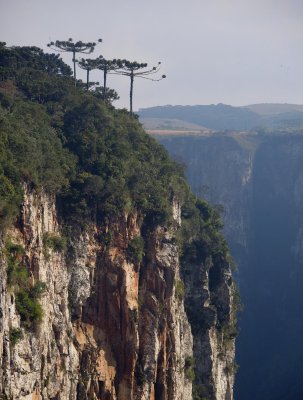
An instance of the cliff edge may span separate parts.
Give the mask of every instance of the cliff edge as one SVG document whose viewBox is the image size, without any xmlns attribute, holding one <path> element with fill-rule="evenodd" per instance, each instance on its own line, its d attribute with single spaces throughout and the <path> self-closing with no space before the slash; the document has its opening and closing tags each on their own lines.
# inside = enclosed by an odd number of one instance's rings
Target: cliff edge
<svg viewBox="0 0 303 400">
<path fill-rule="evenodd" d="M 1 232 L 0 283 L 1 287 L 0 308 L 0 399 L 107 399 L 232 400 L 235 368 L 234 360 L 236 293 L 231 274 L 229 251 L 222 235 L 220 218 L 215 210 L 191 193 L 178 166 L 168 158 L 166 151 L 145 133 L 135 117 L 104 103 L 93 94 L 74 87 L 73 82 L 64 72 L 61 63 L 52 71 L 44 66 L 50 61 L 38 48 L 7 48 L 2 45 L 0 96 L 1 138 L 0 202 Z"/>
</svg>

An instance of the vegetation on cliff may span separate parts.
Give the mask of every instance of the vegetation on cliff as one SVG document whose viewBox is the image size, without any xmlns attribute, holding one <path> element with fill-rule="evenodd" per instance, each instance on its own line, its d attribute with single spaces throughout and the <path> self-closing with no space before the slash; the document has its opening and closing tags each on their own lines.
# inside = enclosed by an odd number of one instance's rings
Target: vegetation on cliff
<svg viewBox="0 0 303 400">
<path fill-rule="evenodd" d="M 109 226 L 108 222 L 126 213 L 136 213 L 142 233 L 131 239 L 125 251 L 128 260 L 135 264 L 144 263 L 146 256 L 146 239 L 151 230 L 160 224 L 169 227 L 178 225 L 173 219 L 172 202 L 176 201 L 181 207 L 182 226 L 176 234 L 182 259 L 182 280 L 177 279 L 174 283 L 177 300 L 184 302 L 194 335 L 208 324 L 202 296 L 191 296 L 188 289 L 191 285 L 187 281 L 188 268 L 194 266 L 191 275 L 196 274 L 197 292 L 202 290 L 202 269 L 210 269 L 210 304 L 212 315 L 218 312 L 218 329 L 230 323 L 230 309 L 219 309 L 220 300 L 216 299 L 216 286 L 229 266 L 227 261 L 228 249 L 220 230 L 222 226 L 218 212 L 206 202 L 199 199 L 192 194 L 185 180 L 182 167 L 170 159 L 166 150 L 145 132 L 135 116 L 125 110 L 118 110 L 103 99 L 98 92 L 87 90 L 83 84 L 75 87 L 70 68 L 57 56 L 45 54 L 37 47 L 9 48 L 2 44 L 0 48 L 0 226 L 2 231 L 17 218 L 23 196 L 24 184 L 36 191 L 45 191 L 55 197 L 60 215 L 65 225 L 84 229 L 92 223 Z M 16 308 L 26 329 L 42 319 L 42 310 L 38 300 L 45 287 L 41 287 L 41 282 L 30 285 L 26 269 L 9 254 L 8 278 L 15 287 L 15 298 Z M 43 236 L 44 258 L 48 257 L 49 251 L 64 252 L 68 244 L 64 236 L 48 233 Z M 189 381 L 195 380 L 195 360 L 187 359 L 186 376 Z M 100 240 L 106 247 L 111 241 L 111 233 L 109 229 Z M 18 332 L 12 332 L 13 341 L 18 341 Z"/>
<path fill-rule="evenodd" d="M 219 227 L 218 216 L 205 202 L 201 203 L 190 192 L 183 175 L 181 166 L 170 160 L 165 149 L 145 133 L 137 119 L 125 110 L 117 110 L 105 103 L 94 93 L 74 86 L 70 68 L 58 56 L 47 54 L 35 47 L 18 47 L 8 48 L 2 45 L 0 49 L 0 122 L 1 126 L 0 147 L 0 178 L 1 182 L 0 201 L 0 213 L 2 226 L 12 218 L 16 217 L 22 198 L 22 183 L 28 184 L 38 190 L 43 189 L 52 194 L 56 194 L 64 217 L 83 226 L 91 221 L 109 218 L 120 214 L 124 211 L 138 210 L 152 224 L 171 220 L 171 201 L 175 196 L 183 205 L 183 216 L 185 221 L 183 230 L 187 240 L 193 231 L 198 231 L 200 222 L 205 221 L 202 225 L 209 230 L 211 225 L 216 231 Z"/>
<path fill-rule="evenodd" d="M 119 215 L 125 211 L 139 211 L 146 223 L 150 225 L 171 221 L 171 201 L 176 197 L 182 206 L 182 229 L 180 240 L 187 258 L 202 257 L 201 253 L 213 254 L 214 258 L 227 253 L 227 246 L 220 232 L 221 224 L 218 213 L 205 202 L 192 195 L 183 175 L 182 167 L 170 159 L 165 149 L 145 133 L 135 117 L 125 110 L 118 110 L 103 101 L 92 91 L 86 91 L 84 87 L 74 87 L 70 67 L 54 54 L 47 54 L 35 47 L 16 47 L 8 48 L 2 44 L 0 52 L 0 219 L 2 228 L 17 215 L 22 198 L 22 184 L 26 183 L 37 190 L 43 189 L 56 196 L 64 219 L 83 227 L 93 221 L 105 220 Z M 142 259 L 143 250 L 134 249 Z"/>
<path fill-rule="evenodd" d="M 16 308 L 19 314 L 23 326 L 27 329 L 35 328 L 37 324 L 42 320 L 43 314 L 42 306 L 39 302 L 39 299 L 46 289 L 46 284 L 38 280 L 33 284 L 29 278 L 29 273 L 24 263 L 24 248 L 20 245 L 14 243 L 10 240 L 7 240 L 4 251 L 7 262 L 7 274 L 8 284 L 15 294 L 15 300 Z M 16 329 L 13 334 L 13 340 L 13 345 L 20 335 L 18 336 Z"/>
<path fill-rule="evenodd" d="M 69 67 L 56 57 L 50 57 L 35 47 L 21 48 L 8 48 L 1 46 L 0 117 L 1 128 L 0 149 L 1 180 L 0 209 L 2 225 L 16 215 L 22 196 L 21 182 L 24 182 L 56 194 L 61 201 L 64 215 L 77 222 L 86 223 L 97 217 L 106 217 L 118 214 L 125 210 L 139 209 L 157 222 L 169 217 L 171 199 L 178 186 L 183 186 L 183 179 L 179 175 L 179 167 L 168 159 L 167 152 L 145 133 L 136 119 L 124 110 L 116 110 L 111 106 L 106 104 L 91 92 L 86 92 L 80 88 L 74 88 Z"/>
</svg>

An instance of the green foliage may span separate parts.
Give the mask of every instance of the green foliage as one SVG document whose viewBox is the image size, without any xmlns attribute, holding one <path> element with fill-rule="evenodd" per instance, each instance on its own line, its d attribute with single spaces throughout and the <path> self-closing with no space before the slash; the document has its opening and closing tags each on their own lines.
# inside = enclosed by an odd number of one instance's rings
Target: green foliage
<svg viewBox="0 0 303 400">
<path fill-rule="evenodd" d="M 193 400 L 210 400 L 211 396 L 209 395 L 209 391 L 207 387 L 204 385 L 198 385 L 194 383 L 193 386 L 193 390 L 192 392 L 193 396 Z"/>
<path fill-rule="evenodd" d="M 127 255 L 130 261 L 134 263 L 140 263 L 142 260 L 144 256 L 144 240 L 141 236 L 137 236 L 130 241 L 127 248 Z"/>
<path fill-rule="evenodd" d="M 185 289 L 183 281 L 179 280 L 176 280 L 175 283 L 175 290 L 176 296 L 180 302 L 181 301 L 184 299 Z"/>
<path fill-rule="evenodd" d="M 216 291 L 220 286 L 224 279 L 224 271 L 229 271 L 229 264 L 227 260 L 228 248 L 226 241 L 220 231 L 222 224 L 218 211 L 209 205 L 206 201 L 198 199 L 189 192 L 187 196 L 184 200 L 182 210 L 182 225 L 178 240 L 182 251 L 181 258 L 181 272 L 185 285 L 189 279 L 192 290 L 186 292 L 185 303 L 186 311 L 193 330 L 194 334 L 208 329 L 217 322 L 219 327 L 226 323 L 226 310 L 216 301 Z M 207 310 L 204 310 L 202 306 L 201 289 L 205 284 L 202 278 L 201 269 L 205 268 L 209 269 L 208 282 L 211 303 Z M 191 275 L 197 275 L 194 283 L 192 286 Z M 229 283 L 232 284 L 232 278 Z"/>
<path fill-rule="evenodd" d="M 18 211 L 18 207 L 21 202 L 22 198 L 22 194 L 21 187 L 15 182 L 11 180 L 0 171 L 0 229 L 4 230 L 9 224 L 12 219 L 17 215 Z"/>
<path fill-rule="evenodd" d="M 80 173 L 72 182 L 68 192 L 63 194 L 65 207 L 64 214 L 83 221 L 91 218 L 116 216 L 125 211 L 140 209 L 145 216 L 155 223 L 167 220 L 170 216 L 171 212 L 170 200 L 174 193 L 173 182 L 179 180 L 173 176 L 178 174 L 177 166 L 169 160 L 166 152 L 152 139 L 146 135 L 136 121 L 123 111 L 111 111 L 94 99 L 82 98 L 81 103 L 65 115 L 65 133 L 67 140 L 67 144 L 78 157 L 80 168 L 85 171 Z M 96 184 L 88 186 L 88 179 L 94 179 Z"/>
<path fill-rule="evenodd" d="M 139 209 L 150 225 L 168 221 L 171 217 L 171 199 L 177 194 L 182 195 L 185 185 L 177 165 L 169 159 L 166 151 L 143 131 L 136 119 L 124 110 L 115 110 L 95 94 L 75 88 L 64 63 L 52 54 L 51 61 L 39 48 L 7 48 L 3 45 L 0 49 L 0 121 L 1 126 L 0 143 L 0 215 L 2 225 L 6 224 L 17 215 L 22 196 L 21 182 L 25 181 L 37 189 L 41 188 L 57 195 L 58 203 L 65 218 L 74 224 L 83 227 L 96 220 L 112 218 L 126 211 L 130 212 Z M 77 44 L 69 41 L 63 45 L 73 46 Z"/>
<path fill-rule="evenodd" d="M 10 328 L 9 335 L 10 343 L 13 348 L 18 342 L 19 341 L 23 338 L 23 333 L 21 329 L 17 328 Z"/>
<path fill-rule="evenodd" d="M 16 260 L 11 260 L 11 258 L 8 262 L 7 275 L 8 280 L 8 284 L 9 286 L 13 286 L 17 285 L 19 286 L 27 282 L 28 276 L 28 272 L 26 268 Z"/>
<path fill-rule="evenodd" d="M 16 309 L 19 314 L 21 318 L 21 322 L 26 329 L 30 329 L 38 323 L 42 321 L 43 314 L 43 310 L 41 305 L 38 300 L 34 295 L 31 290 L 24 288 L 20 288 L 17 292 L 15 301 Z"/>
<path fill-rule="evenodd" d="M 48 249 L 51 249 L 56 252 L 61 252 L 65 251 L 67 244 L 67 240 L 65 237 L 61 236 L 58 234 L 50 232 L 46 232 L 43 237 L 43 244 L 45 252 L 46 253 L 48 253 Z"/>
<path fill-rule="evenodd" d="M 15 303 L 16 309 L 20 316 L 22 324 L 26 329 L 30 329 L 42 320 L 43 312 L 41 304 L 39 303 L 39 299 L 46 289 L 46 284 L 38 280 L 34 286 L 29 282 L 29 274 L 27 268 L 23 265 L 22 260 L 24 253 L 24 248 L 20 245 L 15 243 L 8 239 L 6 243 L 4 252 L 6 256 L 8 265 L 7 270 L 7 274 L 8 284 L 14 289 L 15 295 Z"/>
<path fill-rule="evenodd" d="M 42 49 L 34 46 L 17 47 L 7 48 L 2 45 L 0 49 L 1 53 L 0 69 L 1 75 L 4 79 L 13 78 L 21 79 L 32 71 L 38 70 L 46 73 L 50 75 L 57 75 L 70 76 L 72 72 L 71 68 L 60 59 L 59 55 L 44 53 Z"/>
<path fill-rule="evenodd" d="M 96 87 L 93 92 L 91 93 L 99 99 L 104 100 L 109 104 L 112 104 L 114 100 L 115 101 L 119 100 L 120 98 L 118 94 L 114 89 L 107 88 L 106 87 L 105 92 L 103 87 Z"/>
<path fill-rule="evenodd" d="M 25 181 L 33 185 L 38 188 L 43 186 L 44 189 L 53 193 L 68 183 L 67 177 L 73 164 L 73 158 L 64 148 L 54 128 L 50 126 L 51 120 L 41 105 L 26 102 L 22 100 L 15 100 L 12 109 L 9 113 L 0 105 L 0 224 L 4 229 L 8 224 L 12 218 L 16 217 L 22 198 L 22 189 L 21 182 Z"/>
<path fill-rule="evenodd" d="M 38 299 L 44 294 L 47 289 L 47 286 L 45 282 L 37 281 L 35 285 L 31 288 L 30 294 L 33 299 Z"/>
<path fill-rule="evenodd" d="M 21 321 L 23 325 L 26 329 L 31 329 L 41 322 L 43 317 L 43 310 L 39 300 L 42 295 L 46 290 L 46 283 L 38 281 L 33 287 L 27 284 L 23 284 L 16 293 L 16 297 L 15 301 L 16 309 L 21 317 Z"/>
<path fill-rule="evenodd" d="M 68 52 L 72 53 L 73 58 L 72 59 L 74 67 L 74 77 L 75 87 L 77 82 L 76 77 L 76 55 L 77 53 L 88 54 L 92 53 L 97 43 L 93 42 L 89 42 L 85 43 L 81 41 L 74 42 L 72 38 L 70 38 L 66 41 L 62 41 L 56 40 L 55 42 L 51 42 L 47 44 L 47 46 L 56 51 L 63 52 Z M 102 39 L 98 39 L 98 42 L 102 42 Z M 87 81 L 87 90 L 89 85 Z"/>
<path fill-rule="evenodd" d="M 185 362 L 184 369 L 185 378 L 189 381 L 193 382 L 195 379 L 194 365 L 195 366 L 194 358 L 189 356 L 185 358 Z"/>
<path fill-rule="evenodd" d="M 233 324 L 224 324 L 221 329 L 223 336 L 224 340 L 229 341 L 234 340 L 237 336 L 239 332 L 238 331 L 237 327 Z"/>
<path fill-rule="evenodd" d="M 21 245 L 14 243 L 9 239 L 8 239 L 5 245 L 4 253 L 5 253 L 7 261 L 7 278 L 9 286 L 21 285 L 28 280 L 28 271 L 23 265 L 21 261 L 24 254 L 24 249 Z"/>
<path fill-rule="evenodd" d="M 93 92 L 74 87 L 70 69 L 57 56 L 44 54 L 39 48 L 8 48 L 0 44 L 0 229 L 4 229 L 17 215 L 22 200 L 24 183 L 37 191 L 42 190 L 55 196 L 62 223 L 82 229 L 93 223 L 103 226 L 125 213 L 138 213 L 142 222 L 142 234 L 146 237 L 151 229 L 160 224 L 173 225 L 171 202 L 176 198 L 182 206 L 182 228 L 178 230 L 178 240 L 182 255 L 182 279 L 175 282 L 176 297 L 181 301 L 185 296 L 183 279 L 187 269 L 209 261 L 212 265 L 210 273 L 214 287 L 219 280 L 221 268 L 228 254 L 227 244 L 220 232 L 222 225 L 219 212 L 204 201 L 197 198 L 190 192 L 180 165 L 170 160 L 164 148 L 144 132 L 136 118 L 125 110 L 116 110 L 108 103 L 116 98 L 116 93 L 107 88 L 105 93 L 100 90 Z M 27 269 L 22 263 L 23 249 L 8 241 L 5 249 L 8 262 L 8 280 L 15 293 L 15 305 L 25 329 L 31 329 L 42 320 L 43 312 L 39 299 L 46 289 L 45 284 L 39 281 L 33 286 L 30 282 Z M 137 236 L 129 242 L 126 252 L 130 261 L 140 263 L 144 256 L 144 241 L 142 236 Z M 48 232 L 43 239 L 45 254 L 51 249 L 56 252 L 65 251 L 67 242 L 64 237 Z M 191 321 L 201 329 L 201 303 L 197 303 L 185 303 Z M 135 378 L 138 385 L 142 385 L 146 378 L 142 360 L 138 358 L 135 371 Z M 186 379 L 193 381 L 195 377 L 193 359 L 187 358 L 184 365 Z M 68 51 L 81 50 L 82 42 L 54 42 Z M 125 63 L 126 72 L 134 73 L 147 65 Z M 107 246 L 113 241 L 111 231 L 100 236 L 100 242 Z M 193 397 L 200 400 L 207 397 L 207 392 L 200 391 Z M 143 298 L 139 296 L 139 307 L 143 306 Z M 69 291 L 69 301 L 72 302 L 73 293 Z M 227 335 L 232 338 L 234 333 L 230 330 Z"/>
<path fill-rule="evenodd" d="M 215 264 L 218 261 L 222 258 L 226 258 L 228 251 L 227 243 L 223 235 L 220 231 L 223 226 L 220 216 L 217 210 L 211 206 L 206 201 L 197 198 L 189 192 L 188 195 L 184 202 L 182 209 L 182 214 L 183 220 L 181 236 L 179 239 L 182 250 L 182 258 L 183 264 L 190 263 L 202 263 L 207 257 L 211 256 Z"/>
<path fill-rule="evenodd" d="M 12 241 L 9 237 L 5 244 L 5 252 L 6 256 L 14 258 L 20 257 L 24 255 L 25 251 L 23 246 L 19 244 L 12 242 Z"/>
</svg>

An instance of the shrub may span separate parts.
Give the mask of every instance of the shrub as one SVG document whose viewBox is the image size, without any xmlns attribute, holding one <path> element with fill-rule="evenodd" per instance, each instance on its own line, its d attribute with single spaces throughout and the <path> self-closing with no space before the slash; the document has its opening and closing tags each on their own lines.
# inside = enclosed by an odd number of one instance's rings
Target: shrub
<svg viewBox="0 0 303 400">
<path fill-rule="evenodd" d="M 34 297 L 30 290 L 27 290 L 21 287 L 16 294 L 16 301 L 15 299 L 16 308 L 21 318 L 21 321 L 26 329 L 30 329 L 37 323 L 41 322 L 43 315 L 43 311 L 42 307 L 37 298 Z"/>
<path fill-rule="evenodd" d="M 202 385 L 193 384 L 193 390 L 192 392 L 193 396 L 193 400 L 208 400 L 212 397 L 211 396 L 207 387 L 208 386 Z"/>
<path fill-rule="evenodd" d="M 24 248 L 22 245 L 18 244 L 12 242 L 11 239 L 8 239 L 5 244 L 5 250 L 6 254 L 15 258 L 24 254 Z"/>
<path fill-rule="evenodd" d="M 20 258 L 24 253 L 24 249 L 21 245 L 14 243 L 10 240 L 7 240 L 5 247 L 5 253 L 7 258 L 8 266 L 7 270 L 8 284 L 14 287 L 15 295 L 15 301 L 16 309 L 20 316 L 22 323 L 26 329 L 30 329 L 33 325 L 42 320 L 43 312 L 41 304 L 39 303 L 39 299 L 46 289 L 46 283 L 39 281 L 32 287 L 29 282 L 29 276 L 28 271 L 25 266 L 22 265 Z M 18 338 L 18 334 L 16 330 L 11 330 L 12 336 L 11 335 L 12 342 Z"/>
<path fill-rule="evenodd" d="M 62 252 L 66 249 L 67 243 L 67 242 L 66 238 L 59 235 L 55 233 L 47 232 L 46 232 L 43 237 L 43 244 L 45 252 L 48 254 L 48 249 L 51 249 L 56 252 Z"/>
<path fill-rule="evenodd" d="M 23 333 L 21 329 L 19 328 L 10 328 L 9 335 L 10 342 L 13 347 L 15 346 L 17 342 L 21 340 L 23 337 Z"/>
<path fill-rule="evenodd" d="M 127 255 L 130 261 L 134 263 L 140 263 L 142 260 L 144 256 L 144 241 L 142 237 L 141 236 L 137 236 L 130 241 L 128 245 L 127 251 Z"/>
<path fill-rule="evenodd" d="M 4 230 L 18 213 L 18 208 L 21 203 L 22 199 L 22 192 L 21 187 L 6 176 L 3 175 L 0 170 L 0 229 Z M 0 153 L 1 151 L 1 144 L 0 146 Z M 1 156 L 0 159 L 1 162 Z"/>
<path fill-rule="evenodd" d="M 179 280 L 176 280 L 175 283 L 175 293 L 178 300 L 181 301 L 184 299 L 185 289 L 183 281 Z"/>
<path fill-rule="evenodd" d="M 233 340 L 238 336 L 239 332 L 235 324 L 230 323 L 232 324 L 225 324 L 222 326 L 221 331 L 222 331 L 224 340 L 229 341 Z"/>
<path fill-rule="evenodd" d="M 38 281 L 34 286 L 30 287 L 27 280 L 21 285 L 19 285 L 19 289 L 15 294 L 15 303 L 16 309 L 20 316 L 23 325 L 27 330 L 31 329 L 41 322 L 43 317 L 43 310 L 39 300 L 41 296 L 46 290 L 46 285 L 44 282 Z"/>
<path fill-rule="evenodd" d="M 8 263 L 7 273 L 8 285 L 11 286 L 17 285 L 20 286 L 24 285 L 27 282 L 28 278 L 28 272 L 26 268 L 17 261 L 15 260 L 9 260 Z"/>
<path fill-rule="evenodd" d="M 47 286 L 45 282 L 37 281 L 33 288 L 31 290 L 31 297 L 35 299 L 39 299 L 45 292 L 47 288 Z"/>
<path fill-rule="evenodd" d="M 193 382 L 195 379 L 194 364 L 195 366 L 194 358 L 190 356 L 187 356 L 185 359 L 184 371 L 185 377 L 187 380 Z"/>
<path fill-rule="evenodd" d="M 20 260 L 24 253 L 24 249 L 22 245 L 14 243 L 9 239 L 8 239 L 5 245 L 4 253 L 5 253 L 7 260 L 7 277 L 9 286 L 20 285 L 24 285 L 28 278 L 28 272 L 26 268 L 22 265 Z"/>
<path fill-rule="evenodd" d="M 236 316 L 237 314 L 238 313 L 243 311 L 244 310 L 244 306 L 241 300 L 239 289 L 236 284 L 235 282 L 233 285 L 233 303 L 232 307 L 234 315 Z"/>
</svg>

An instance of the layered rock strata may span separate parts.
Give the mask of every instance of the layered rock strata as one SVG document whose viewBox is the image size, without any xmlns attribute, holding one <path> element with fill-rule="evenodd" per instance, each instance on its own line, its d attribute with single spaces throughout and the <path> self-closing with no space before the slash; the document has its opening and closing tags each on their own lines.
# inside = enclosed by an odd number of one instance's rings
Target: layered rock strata
<svg viewBox="0 0 303 400">
<path fill-rule="evenodd" d="M 233 387 L 234 337 L 230 337 L 223 331 L 235 323 L 232 308 L 233 287 L 228 263 L 222 261 L 222 266 L 211 279 L 212 261 L 209 257 L 202 265 L 186 265 L 191 271 L 185 278 L 180 266 L 179 251 L 176 239 L 176 231 L 180 228 L 181 218 L 178 203 L 174 203 L 174 223 L 172 227 L 158 226 L 145 236 L 145 255 L 142 262 L 132 260 L 127 251 L 129 243 L 135 238 L 142 235 L 141 219 L 139 214 L 126 214 L 101 226 L 95 225 L 83 232 L 60 225 L 54 199 L 43 192 L 36 193 L 26 188 L 19 221 L 1 237 L 0 300 L 0 399 L 28 400 L 49 399 L 65 400 L 79 399 L 190 400 L 194 392 L 195 399 L 228 400 L 233 399 Z M 16 289 L 8 281 L 8 259 L 5 248 L 8 240 L 22 247 L 24 251 L 19 261 L 28 271 L 30 286 L 41 281 L 46 287 L 39 300 L 43 310 L 42 321 L 29 328 L 24 326 L 16 307 Z M 63 228 L 68 240 L 67 249 L 46 248 L 46 235 L 62 236 Z M 194 298 L 193 302 L 202 324 L 194 324 L 187 303 L 188 298 Z M 13 332 L 22 332 L 18 340 L 13 341 Z M 186 287 L 180 294 L 180 283 Z"/>
</svg>

